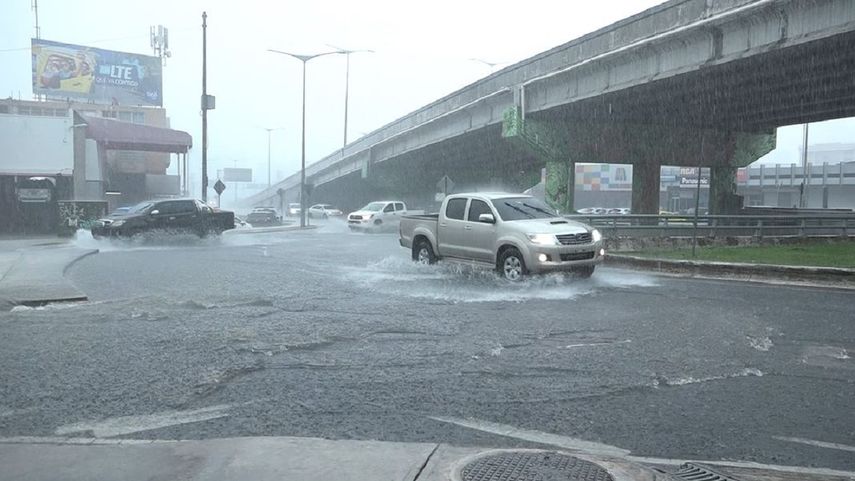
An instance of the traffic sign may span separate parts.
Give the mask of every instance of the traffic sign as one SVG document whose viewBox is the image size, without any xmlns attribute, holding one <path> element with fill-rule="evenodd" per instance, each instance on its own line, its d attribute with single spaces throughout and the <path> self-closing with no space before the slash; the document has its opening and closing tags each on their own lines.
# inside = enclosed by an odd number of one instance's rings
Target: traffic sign
<svg viewBox="0 0 855 481">
<path fill-rule="evenodd" d="M 214 189 L 218 195 L 221 195 L 224 190 L 226 189 L 226 185 L 220 180 L 218 179 L 213 188 L 215 188 Z"/>
<path fill-rule="evenodd" d="M 441 192 L 446 195 L 452 191 L 454 187 L 454 182 L 446 175 L 444 175 L 437 184 L 437 189 Z"/>
</svg>

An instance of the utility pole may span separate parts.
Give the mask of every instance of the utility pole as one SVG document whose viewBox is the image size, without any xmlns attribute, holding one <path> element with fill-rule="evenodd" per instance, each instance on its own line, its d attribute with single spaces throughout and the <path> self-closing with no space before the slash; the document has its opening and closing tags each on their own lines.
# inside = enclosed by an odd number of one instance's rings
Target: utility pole
<svg viewBox="0 0 855 481">
<path fill-rule="evenodd" d="M 208 108 L 207 101 L 207 87 L 206 64 L 206 34 L 207 24 L 206 22 L 207 16 L 206 12 L 202 12 L 202 30 L 203 34 L 202 51 L 202 201 L 207 203 L 207 190 L 208 186 L 207 165 L 207 112 Z"/>
</svg>

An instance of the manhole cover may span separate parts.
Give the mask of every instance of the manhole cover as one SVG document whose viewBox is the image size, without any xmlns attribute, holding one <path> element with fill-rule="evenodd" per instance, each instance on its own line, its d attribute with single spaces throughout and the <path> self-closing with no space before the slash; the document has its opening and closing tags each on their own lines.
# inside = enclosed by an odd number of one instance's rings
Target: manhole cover
<svg viewBox="0 0 855 481">
<path fill-rule="evenodd" d="M 462 481 L 613 481 L 612 476 L 603 468 L 593 463 L 571 456 L 554 452 L 506 452 L 482 457 L 464 466 L 461 472 Z"/>
</svg>

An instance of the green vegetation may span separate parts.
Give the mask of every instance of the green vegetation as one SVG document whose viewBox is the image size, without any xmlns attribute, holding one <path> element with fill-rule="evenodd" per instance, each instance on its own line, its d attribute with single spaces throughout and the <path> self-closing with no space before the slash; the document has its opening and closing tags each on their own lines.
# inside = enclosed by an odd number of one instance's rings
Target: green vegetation
<svg viewBox="0 0 855 481">
<path fill-rule="evenodd" d="M 727 246 L 719 246 L 697 247 L 697 257 L 693 258 L 691 248 L 680 248 L 674 249 L 656 248 L 626 253 L 630 255 L 667 259 L 693 260 L 708 261 L 787 265 L 840 267 L 855 268 L 855 242 L 814 242 L 784 245 L 744 246 L 733 247 Z"/>
</svg>

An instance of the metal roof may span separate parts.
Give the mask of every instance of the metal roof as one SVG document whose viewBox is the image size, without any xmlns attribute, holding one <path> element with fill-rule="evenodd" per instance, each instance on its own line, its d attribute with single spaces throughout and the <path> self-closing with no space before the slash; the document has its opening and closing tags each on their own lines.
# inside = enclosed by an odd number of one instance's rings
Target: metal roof
<svg viewBox="0 0 855 481">
<path fill-rule="evenodd" d="M 75 123 L 81 122 L 86 124 L 86 137 L 95 140 L 108 149 L 176 153 L 187 153 L 192 146 L 192 137 L 187 132 L 165 128 L 127 122 L 81 114 L 75 111 Z"/>
</svg>

